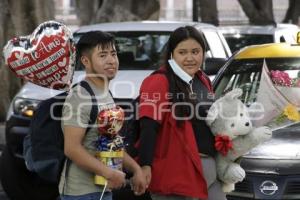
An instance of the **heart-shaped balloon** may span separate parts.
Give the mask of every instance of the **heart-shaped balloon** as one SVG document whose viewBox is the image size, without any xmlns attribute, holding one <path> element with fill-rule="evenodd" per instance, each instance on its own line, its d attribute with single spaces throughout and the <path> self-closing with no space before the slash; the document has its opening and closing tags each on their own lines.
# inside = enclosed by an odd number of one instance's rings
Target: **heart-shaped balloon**
<svg viewBox="0 0 300 200">
<path fill-rule="evenodd" d="M 19 77 L 41 86 L 56 89 L 68 89 L 71 84 L 74 71 L 76 54 L 75 45 L 71 31 L 63 24 L 55 21 L 48 21 L 39 25 L 31 35 L 14 38 L 8 41 L 3 50 L 6 65 Z"/>
<path fill-rule="evenodd" d="M 121 128 L 122 128 L 124 120 L 124 112 L 122 108 L 118 106 L 115 107 L 110 109 L 106 109 L 99 112 L 97 117 L 98 129 L 100 134 L 111 138 L 117 135 Z"/>
</svg>

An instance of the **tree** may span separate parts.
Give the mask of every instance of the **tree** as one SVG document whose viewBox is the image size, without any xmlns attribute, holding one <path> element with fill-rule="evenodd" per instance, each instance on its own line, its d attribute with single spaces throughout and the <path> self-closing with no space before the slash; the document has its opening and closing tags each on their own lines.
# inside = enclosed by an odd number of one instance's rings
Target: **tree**
<svg viewBox="0 0 300 200">
<path fill-rule="evenodd" d="M 3 121 L 5 118 L 5 114 L 7 111 L 7 109 L 11 99 L 10 90 L 14 90 L 15 89 L 10 89 L 10 85 L 18 86 L 19 84 L 18 80 L 4 67 L 3 59 L 0 59 L 0 80 L 2 80 L 0 83 L 0 121 Z M 2 10 L 0 13 L 0 26 L 6 28 L 1 28 L 0 31 L 0 44 L 2 48 L 5 44 L 4 42 L 6 41 L 8 37 L 13 35 L 14 30 L 13 29 L 10 12 L 8 8 L 8 1 L 0 0 L 0 8 L 2 8 Z"/>
<path fill-rule="evenodd" d="M 218 15 L 217 4 L 216 0 L 199 0 L 200 11 L 201 21 L 207 23 L 213 24 L 217 26 L 219 25 Z"/>
<path fill-rule="evenodd" d="M 293 0 L 289 0 L 289 6 L 284 19 L 283 22 L 284 23 L 290 23 L 290 22 L 297 25 L 300 25 L 300 1 L 298 0 L 299 1 Z"/>
<path fill-rule="evenodd" d="M 261 25 L 274 24 L 275 22 L 273 12 L 273 4 L 272 0 L 238 0 L 242 8 L 246 15 L 249 19 L 249 23 L 255 25 Z"/>
<path fill-rule="evenodd" d="M 0 0 L 0 6 L 1 10 L 0 17 L 0 43 L 1 47 L 4 47 L 5 43 L 10 39 L 17 36 L 27 35 L 31 33 L 39 24 L 47 20 L 54 18 L 54 4 L 52 0 L 43 1 L 37 0 L 25 0 L 21 1 L 17 0 Z M 13 97 L 21 87 L 21 80 L 14 75 L 4 64 L 3 59 L 0 59 L 0 113 L 0 121 L 3 121 L 5 119 L 5 115 L 8 109 L 10 103 Z"/>
<path fill-rule="evenodd" d="M 160 5 L 159 0 L 125 0 L 121 1 L 117 0 L 90 0 L 91 3 L 88 4 L 84 1 L 78 0 L 76 2 L 77 11 L 80 21 L 81 25 L 104 22 L 108 22 L 115 21 L 113 22 L 129 21 L 152 20 L 159 20 L 159 15 Z"/>
</svg>

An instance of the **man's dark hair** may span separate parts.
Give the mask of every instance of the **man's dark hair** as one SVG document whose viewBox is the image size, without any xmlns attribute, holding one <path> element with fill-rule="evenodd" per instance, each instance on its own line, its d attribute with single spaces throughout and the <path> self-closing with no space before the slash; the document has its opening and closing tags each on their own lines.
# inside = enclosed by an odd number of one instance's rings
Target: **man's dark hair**
<svg viewBox="0 0 300 200">
<path fill-rule="evenodd" d="M 113 35 L 109 33 L 100 31 L 89 31 L 91 32 L 87 32 L 83 35 L 81 37 L 76 46 L 77 53 L 77 57 L 79 58 L 85 53 L 89 53 L 94 47 L 98 46 L 102 48 L 103 49 L 107 48 L 110 46 L 112 46 L 112 48 L 115 44 L 115 40 Z"/>
</svg>

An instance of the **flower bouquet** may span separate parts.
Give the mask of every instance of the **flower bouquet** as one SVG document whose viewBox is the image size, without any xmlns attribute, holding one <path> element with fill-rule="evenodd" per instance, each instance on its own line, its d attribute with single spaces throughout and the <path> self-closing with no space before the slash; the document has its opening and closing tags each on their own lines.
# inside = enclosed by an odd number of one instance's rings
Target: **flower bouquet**
<svg viewBox="0 0 300 200">
<path fill-rule="evenodd" d="M 262 108 L 262 112 L 255 112 L 252 116 L 253 122 L 255 126 L 260 126 L 265 125 L 270 126 L 273 130 L 285 127 L 291 125 L 295 123 L 300 122 L 300 82 L 299 71 L 297 76 L 293 78 L 286 72 L 277 70 L 273 70 L 269 71 L 266 62 L 264 62 L 262 72 L 259 89 L 258 90 L 256 103 L 252 107 L 259 111 L 258 107 Z"/>
<path fill-rule="evenodd" d="M 97 159 L 98 159 L 111 168 L 115 169 L 122 170 L 124 147 L 123 139 L 118 133 L 123 126 L 124 118 L 124 113 L 123 109 L 117 106 L 113 108 L 100 111 L 97 117 L 97 121 L 99 133 L 98 139 L 96 143 L 97 150 L 96 155 Z M 94 182 L 98 185 L 105 185 L 106 179 L 101 176 L 95 175 Z"/>
</svg>

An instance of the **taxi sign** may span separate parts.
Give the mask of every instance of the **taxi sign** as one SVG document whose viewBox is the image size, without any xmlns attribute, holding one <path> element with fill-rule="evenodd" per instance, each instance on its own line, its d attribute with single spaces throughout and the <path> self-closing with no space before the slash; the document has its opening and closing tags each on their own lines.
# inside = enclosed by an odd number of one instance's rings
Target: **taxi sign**
<svg viewBox="0 0 300 200">
<path fill-rule="evenodd" d="M 269 43 L 271 44 L 254 45 L 246 47 L 240 51 L 236 54 L 235 59 L 242 59 L 261 58 L 285 58 L 292 57 L 299 58 L 300 56 L 300 45 L 296 45 L 285 43 Z M 300 37 L 300 32 L 299 35 Z"/>
</svg>

